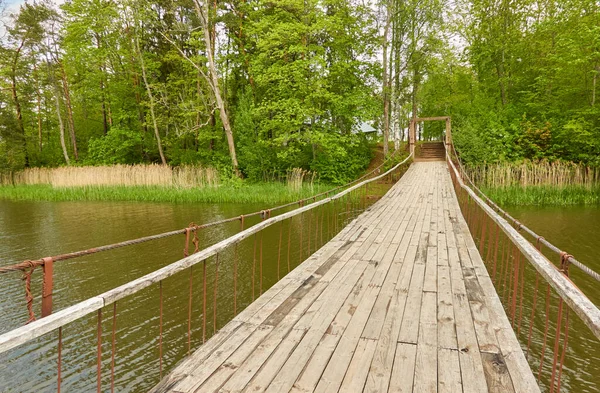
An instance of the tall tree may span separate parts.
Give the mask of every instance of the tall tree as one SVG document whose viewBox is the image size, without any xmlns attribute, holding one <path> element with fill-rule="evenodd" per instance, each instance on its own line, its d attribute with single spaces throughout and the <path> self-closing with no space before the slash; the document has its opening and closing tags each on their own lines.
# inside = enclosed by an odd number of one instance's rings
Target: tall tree
<svg viewBox="0 0 600 393">
<path fill-rule="evenodd" d="M 227 110 L 226 105 L 221 92 L 219 78 L 215 63 L 215 45 L 216 37 L 213 33 L 217 29 L 211 29 L 211 21 L 209 18 L 209 6 L 207 0 L 194 0 L 195 9 L 201 25 L 206 55 L 208 63 L 208 75 L 207 79 L 210 87 L 214 95 L 220 118 L 226 135 L 229 152 L 234 172 L 239 176 L 238 163 L 233 133 Z"/>
</svg>

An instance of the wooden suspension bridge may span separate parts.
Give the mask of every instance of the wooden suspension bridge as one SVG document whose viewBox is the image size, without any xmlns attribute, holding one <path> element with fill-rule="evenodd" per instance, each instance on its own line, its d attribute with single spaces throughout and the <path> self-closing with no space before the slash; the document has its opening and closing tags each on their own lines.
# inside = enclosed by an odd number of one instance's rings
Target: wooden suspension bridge
<svg viewBox="0 0 600 393">
<path fill-rule="evenodd" d="M 445 162 L 420 162 L 413 164 L 403 177 L 385 196 L 300 266 L 265 293 L 179 366 L 155 388 L 153 392 L 359 392 L 486 392 L 534 392 L 539 390 L 459 209 Z"/>
<path fill-rule="evenodd" d="M 30 284 L 33 268 L 43 266 L 42 317 L 36 321 L 29 301 L 30 323 L 0 336 L 0 355 L 31 343 L 47 333 L 58 331 L 56 387 L 60 392 L 62 381 L 62 327 L 97 313 L 97 350 L 96 390 L 100 392 L 108 389 L 102 349 L 102 309 L 112 308 L 110 391 L 120 390 L 115 384 L 115 366 L 117 357 L 117 302 L 157 285 L 160 291 L 158 353 L 160 381 L 151 392 L 217 392 L 521 392 L 560 391 L 568 343 L 570 318 L 581 322 L 591 337 L 600 341 L 600 311 L 569 279 L 569 265 L 574 265 L 595 279 L 600 276 L 517 222 L 483 196 L 467 180 L 453 149 L 448 117 L 414 119 L 409 130 L 409 158 L 385 172 L 349 185 L 336 194 L 326 193 L 299 203 L 299 208 L 271 217 L 272 209 L 256 213 L 263 221 L 244 229 L 244 219 L 252 215 L 239 216 L 243 228 L 237 234 L 188 256 L 190 235 L 205 227 L 238 220 L 234 218 L 117 244 L 23 263 L 0 270 L 25 272 L 28 299 L 32 299 Z M 140 278 L 52 314 L 52 267 L 56 261 L 179 234 L 186 235 L 185 258 Z M 163 377 L 163 280 L 189 270 L 187 341 L 188 355 Z M 233 314 L 223 326 L 217 326 L 218 302 L 219 257 L 254 236 L 254 258 L 252 270 L 252 299 L 258 282 L 259 296 L 246 307 L 237 307 L 237 258 L 233 258 Z M 284 221 L 288 223 L 287 264 L 292 247 L 292 220 L 314 212 L 315 231 L 311 234 L 309 217 L 308 248 L 315 244 L 315 252 L 279 280 Z M 256 235 L 279 224 L 279 244 L 267 245 L 278 249 L 277 267 L 278 281 L 263 293 L 263 247 L 260 235 L 260 269 L 256 268 Z M 204 268 L 201 332 L 204 341 L 207 319 L 212 319 L 213 336 L 192 352 L 194 290 L 191 269 L 200 263 Z M 446 120 L 445 142 L 424 147 L 415 143 L 415 124 L 424 120 Z M 382 198 L 367 208 L 369 184 L 384 180 L 397 181 Z M 207 311 L 206 265 L 211 257 L 215 267 L 213 308 Z M 560 263 L 553 265 L 539 250 L 542 245 L 560 254 Z M 303 254 L 303 223 L 301 219 L 299 239 L 300 259 Z M 537 238 L 535 245 L 525 240 L 522 230 Z M 403 164 L 413 156 L 414 162 L 402 176 Z M 346 226 L 337 231 L 340 216 L 346 217 Z M 316 246 L 320 234 L 322 246 Z"/>
</svg>

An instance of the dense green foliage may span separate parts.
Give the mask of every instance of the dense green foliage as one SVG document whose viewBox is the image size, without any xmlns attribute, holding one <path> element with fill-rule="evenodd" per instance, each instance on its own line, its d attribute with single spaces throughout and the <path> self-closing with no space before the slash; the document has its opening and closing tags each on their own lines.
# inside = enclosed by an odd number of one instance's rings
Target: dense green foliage
<svg viewBox="0 0 600 393">
<path fill-rule="evenodd" d="M 466 163 L 530 160 L 564 160 L 600 166 L 600 116 L 597 95 L 600 66 L 600 4 L 594 0 L 457 0 L 380 0 L 367 3 L 355 0 L 266 0 L 208 2 L 204 0 L 67 0 L 58 10 L 47 0 L 23 4 L 17 13 L 2 16 L 8 27 L 0 42 L 0 168 L 13 170 L 29 166 L 161 162 L 173 165 L 196 163 L 263 181 L 294 167 L 317 171 L 324 182 L 341 183 L 359 175 L 371 157 L 368 139 L 353 132 L 361 121 L 370 121 L 395 139 L 403 139 L 410 117 L 451 115 L 455 143 Z M 426 139 L 442 136 L 443 123 L 426 123 L 419 137 Z"/>
<path fill-rule="evenodd" d="M 8 32 L 0 41 L 0 167 L 12 170 L 30 166 L 162 162 L 174 165 L 194 163 L 216 167 L 226 174 L 232 172 L 222 108 L 226 108 L 241 172 L 256 181 L 294 167 L 318 171 L 322 180 L 340 184 L 357 176 L 371 160 L 371 147 L 364 136 L 353 132 L 359 122 L 377 120 L 381 106 L 377 91 L 380 66 L 375 53 L 379 38 L 372 10 L 352 0 L 339 0 L 224 2 L 125 0 L 69 0 L 58 9 L 45 0 L 23 4 L 18 12 L 6 17 Z M 209 55 L 214 55 L 217 80 L 212 80 Z M 218 106 L 217 91 L 225 106 Z"/>
<path fill-rule="evenodd" d="M 594 166 L 600 165 L 600 108 L 597 97 L 598 79 L 600 72 L 600 4 L 593 0 L 519 0 L 513 1 L 471 0 L 460 3 L 471 11 L 461 19 L 454 19 L 454 28 L 463 37 L 466 45 L 462 51 L 446 51 L 444 55 L 432 60 L 430 73 L 421 97 L 425 115 L 443 113 L 453 116 L 454 142 L 463 159 L 470 163 L 509 161 L 528 159 L 566 160 Z"/>
</svg>

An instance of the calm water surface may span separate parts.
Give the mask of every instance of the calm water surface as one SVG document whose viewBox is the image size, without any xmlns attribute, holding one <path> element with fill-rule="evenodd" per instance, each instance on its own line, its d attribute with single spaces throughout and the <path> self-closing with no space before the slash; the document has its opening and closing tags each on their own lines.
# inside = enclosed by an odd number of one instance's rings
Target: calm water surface
<svg viewBox="0 0 600 393">
<path fill-rule="evenodd" d="M 192 284 L 191 349 L 195 349 L 234 316 L 234 264 L 237 274 L 237 312 L 241 310 L 288 272 L 313 252 L 335 232 L 334 213 L 329 205 L 268 228 L 219 254 L 218 265 L 214 257 L 206 261 L 206 299 L 203 295 L 205 271 L 202 263 L 117 302 L 115 382 L 118 391 L 146 391 L 160 381 L 159 349 L 158 345 L 160 296 L 163 291 L 163 375 L 187 354 L 187 343 L 190 279 Z M 193 221 L 200 224 L 262 210 L 266 206 L 257 204 L 180 204 L 89 202 L 16 202 L 0 201 L 0 265 L 69 252 L 183 228 Z M 54 312 L 138 278 L 182 258 L 185 238 L 184 234 L 76 259 L 56 262 L 54 277 Z M 50 392 L 56 390 L 58 332 L 55 331 L 0 356 L 0 392 Z M 96 378 L 98 317 L 95 313 L 65 326 L 62 331 L 62 387 L 64 391 L 96 391 Z M 27 319 L 24 284 L 19 273 L 0 276 L 0 334 L 21 326 Z M 102 384 L 109 389 L 111 380 L 113 305 L 102 309 Z M 199 240 L 200 250 L 240 231 L 238 221 L 201 230 Z M 360 213 L 360 206 L 356 203 L 337 207 L 338 230 L 348 220 Z M 39 316 L 42 271 L 39 267 L 33 274 L 34 309 Z M 373 186 L 369 193 L 383 194 L 390 186 L 380 185 L 376 193 Z M 256 224 L 261 218 L 246 218 L 245 227 Z"/>
<path fill-rule="evenodd" d="M 534 231 L 594 270 L 600 273 L 600 207 L 579 206 L 561 207 L 531 207 L 512 207 L 506 208 L 514 217 Z M 570 313 L 568 350 L 566 355 L 565 368 L 562 378 L 563 391 L 592 393 L 600 391 L 600 342 L 574 314 Z M 574 282 L 590 299 L 596 306 L 600 306 L 600 283 L 579 271 L 574 265 L 570 267 L 570 277 Z M 555 298 L 549 314 L 551 322 L 545 370 L 546 379 L 550 381 L 550 365 L 552 361 L 552 350 L 554 339 L 557 300 Z M 538 364 L 537 359 L 541 345 L 539 341 L 531 345 L 536 356 L 532 356 L 532 368 L 537 376 Z M 532 277 L 531 284 L 525 291 L 527 302 L 524 309 L 531 310 L 530 303 L 534 279 Z M 559 256 L 551 252 L 545 252 L 546 256 L 558 266 L 560 261 Z M 543 325 L 538 321 L 535 328 L 540 330 L 538 337 L 542 337 Z M 522 343 L 528 340 L 523 332 L 519 337 Z M 538 305 L 537 310 L 543 315 L 543 308 Z"/>
</svg>

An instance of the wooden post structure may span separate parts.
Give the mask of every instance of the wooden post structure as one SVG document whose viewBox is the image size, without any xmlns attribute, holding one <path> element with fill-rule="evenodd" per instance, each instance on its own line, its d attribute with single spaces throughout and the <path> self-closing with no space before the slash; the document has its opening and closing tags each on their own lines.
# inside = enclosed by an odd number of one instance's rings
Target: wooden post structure
<svg viewBox="0 0 600 393">
<path fill-rule="evenodd" d="M 445 135 L 446 148 L 449 149 L 451 144 L 452 144 L 451 127 L 451 119 L 452 118 L 448 117 L 446 119 L 446 137 Z"/>
<path fill-rule="evenodd" d="M 410 124 L 408 128 L 408 141 L 410 145 L 410 153 L 413 154 L 415 153 L 415 143 L 417 139 L 416 131 L 417 127 L 417 122 L 426 121 L 437 121 L 446 120 L 446 135 L 445 142 L 447 152 L 452 142 L 452 134 L 450 124 L 450 116 L 439 116 L 437 117 L 414 117 L 410 120 Z"/>
<path fill-rule="evenodd" d="M 410 120 L 409 131 L 409 138 L 410 154 L 414 154 L 413 155 L 414 158 L 416 134 L 415 136 L 416 128 L 416 119 L 414 118 Z"/>
<path fill-rule="evenodd" d="M 446 121 L 446 125 L 445 146 L 447 151 L 452 143 L 451 130 L 451 118 L 448 116 L 441 116 L 439 117 L 411 118 L 409 129 L 409 133 L 410 153 L 414 154 L 415 149 L 416 133 L 416 126 L 417 122 L 432 121 Z"/>
</svg>

